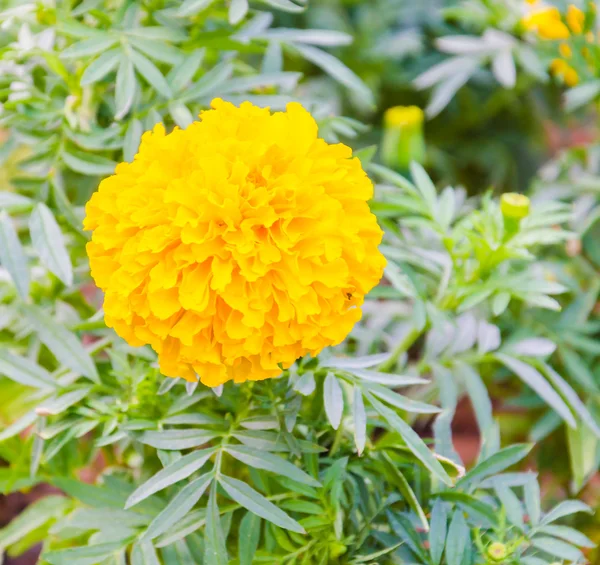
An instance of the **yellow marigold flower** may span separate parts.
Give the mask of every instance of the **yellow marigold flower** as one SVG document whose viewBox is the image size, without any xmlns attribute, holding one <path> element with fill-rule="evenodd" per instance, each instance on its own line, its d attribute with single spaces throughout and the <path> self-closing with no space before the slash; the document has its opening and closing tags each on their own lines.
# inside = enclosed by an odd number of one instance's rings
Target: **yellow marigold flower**
<svg viewBox="0 0 600 565">
<path fill-rule="evenodd" d="M 569 37 L 570 33 L 568 28 L 561 19 L 561 15 L 558 9 L 554 7 L 544 7 L 546 8 L 536 9 L 531 12 L 522 18 L 521 22 L 525 29 L 536 32 L 542 39 L 547 39 L 554 40 L 565 39 Z"/>
<path fill-rule="evenodd" d="M 579 34 L 583 32 L 585 20 L 585 15 L 583 11 L 571 3 L 568 7 L 566 17 L 567 23 L 571 31 L 576 34 Z"/>
<path fill-rule="evenodd" d="M 572 50 L 569 44 L 567 43 L 561 43 L 559 47 L 559 51 L 562 57 L 566 59 L 570 59 L 572 56 Z"/>
<path fill-rule="evenodd" d="M 301 356 L 341 342 L 361 316 L 364 295 L 379 282 L 386 261 L 377 248 L 383 235 L 367 203 L 373 193 L 372 184 L 349 148 L 342 144 L 330 145 L 317 137 L 317 123 L 298 103 L 288 104 L 286 112 L 271 113 L 246 102 L 238 108 L 217 98 L 201 120 L 167 135 L 161 123 L 145 134 L 134 162 L 119 164 L 114 175 L 104 180 L 86 207 L 85 228 L 94 232 L 87 248 L 93 278 L 105 294 L 105 322 L 132 345 L 150 344 L 158 354 L 162 373 L 215 387 L 231 379 L 238 382 L 275 377 Z"/>
</svg>

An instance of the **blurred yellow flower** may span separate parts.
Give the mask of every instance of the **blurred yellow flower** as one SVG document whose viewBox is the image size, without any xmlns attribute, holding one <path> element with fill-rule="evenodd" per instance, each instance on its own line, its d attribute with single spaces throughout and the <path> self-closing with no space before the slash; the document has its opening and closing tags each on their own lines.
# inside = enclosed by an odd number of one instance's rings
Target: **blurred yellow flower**
<svg viewBox="0 0 600 565">
<path fill-rule="evenodd" d="M 552 61 L 550 65 L 550 70 L 555 76 L 560 77 L 567 86 L 572 87 L 578 84 L 579 80 L 579 77 L 576 71 L 563 59 L 556 58 Z"/>
<path fill-rule="evenodd" d="M 559 51 L 562 57 L 566 59 L 568 59 L 572 57 L 572 50 L 569 44 L 567 43 L 561 43 L 559 47 Z"/>
<path fill-rule="evenodd" d="M 302 355 L 319 353 L 324 347 L 340 343 L 359 319 L 365 294 L 379 282 L 386 261 L 377 248 L 383 235 L 367 203 L 373 193 L 372 184 L 349 148 L 341 144 L 330 145 L 318 137 L 317 123 L 299 103 L 288 104 L 286 112 L 271 113 L 246 102 L 238 108 L 217 98 L 201 120 L 167 135 L 161 123 L 143 136 L 140 149 L 133 162 L 119 164 L 114 175 L 104 180 L 86 207 L 85 228 L 94 232 L 87 248 L 94 280 L 105 293 L 105 321 L 131 345 L 150 344 L 158 354 L 160 367 L 165 375 L 216 386 L 230 380 L 238 382 L 275 377 Z"/>
<path fill-rule="evenodd" d="M 413 161 L 420 163 L 424 162 L 426 153 L 425 142 L 423 130 L 424 113 L 421 108 L 414 106 L 397 106 L 388 109 L 384 115 L 384 129 L 381 150 L 382 161 L 387 166 L 402 171 L 406 170 Z"/>
<path fill-rule="evenodd" d="M 585 19 L 585 15 L 583 11 L 572 4 L 568 6 L 566 18 L 567 23 L 571 31 L 575 34 L 579 34 L 583 32 Z"/>
<path fill-rule="evenodd" d="M 558 9 L 554 7 L 544 7 L 542 8 L 533 10 L 522 18 L 521 22 L 525 29 L 537 33 L 541 38 L 555 40 L 568 38 L 570 34 L 569 30 L 561 18 L 561 15 Z"/>
</svg>

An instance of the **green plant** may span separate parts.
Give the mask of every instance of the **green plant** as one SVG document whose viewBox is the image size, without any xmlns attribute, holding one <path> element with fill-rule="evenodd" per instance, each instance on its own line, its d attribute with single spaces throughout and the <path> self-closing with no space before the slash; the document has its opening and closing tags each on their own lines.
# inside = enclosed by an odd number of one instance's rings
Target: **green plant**
<svg viewBox="0 0 600 565">
<path fill-rule="evenodd" d="M 597 465 L 597 378 L 591 366 L 599 352 L 593 337 L 599 330 L 593 311 L 598 292 L 598 262 L 588 238 L 597 222 L 597 184 L 579 170 L 585 155 L 569 153 L 554 179 L 540 178 L 529 208 L 517 199 L 504 205 L 490 193 L 468 197 L 486 186 L 446 187 L 439 191 L 421 166 L 413 164 L 408 178 L 378 164 L 370 146 L 354 152 L 377 184 L 372 209 L 386 233 L 381 250 L 389 260 L 383 280 L 366 301 L 364 317 L 344 343 L 314 358 L 304 357 L 277 379 L 211 388 L 160 376 L 152 349 L 129 347 L 104 325 L 100 296 L 91 283 L 85 251 L 88 235 L 81 230 L 82 205 L 116 162 L 134 158 L 142 132 L 157 123 L 185 128 L 214 96 L 278 107 L 295 98 L 314 111 L 324 137 L 353 139 L 366 130 L 359 121 L 334 115 L 340 100 L 346 98 L 367 113 L 376 99 L 359 76 L 326 50 L 350 44 L 352 36 L 339 30 L 294 28 L 297 19 L 344 12 L 336 3 L 306 8 L 299 0 L 129 1 L 88 0 L 45 4 L 2 4 L 2 110 L 0 125 L 9 134 L 0 151 L 4 166 L 0 196 L 0 418 L 7 423 L 0 433 L 0 485 L 6 494 L 47 482 L 67 495 L 43 498 L 0 531 L 0 548 L 13 556 L 42 541 L 41 564 L 311 564 L 409 563 L 440 564 L 582 562 L 594 543 L 577 529 L 576 515 L 593 511 L 581 500 L 543 501 L 536 473 L 522 470 L 542 459 L 530 440 L 550 441 L 550 431 L 567 429 L 575 495 Z M 463 462 L 453 443 L 452 423 L 462 398 L 472 403 L 481 444 L 475 461 Z M 523 408 L 534 426 L 515 435 L 492 408 L 500 402 Z M 581 180 L 549 196 L 553 181 L 567 176 L 573 166 Z M 566 251 L 580 236 L 589 256 L 575 262 Z M 299 65 L 324 74 L 305 81 L 300 73 L 282 70 Z M 587 204 L 584 228 L 571 203 L 585 196 Z M 347 9 L 367 13 L 373 7 L 359 2 Z M 530 78 L 518 75 L 525 90 Z"/>
</svg>

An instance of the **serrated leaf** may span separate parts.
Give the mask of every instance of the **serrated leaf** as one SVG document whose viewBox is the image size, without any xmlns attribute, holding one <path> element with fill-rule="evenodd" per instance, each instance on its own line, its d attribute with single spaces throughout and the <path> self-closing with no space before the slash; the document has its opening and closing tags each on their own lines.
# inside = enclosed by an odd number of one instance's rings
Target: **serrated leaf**
<svg viewBox="0 0 600 565">
<path fill-rule="evenodd" d="M 165 467 L 140 486 L 131 494 L 126 503 L 125 507 L 126 509 L 131 507 L 157 492 L 188 477 L 201 468 L 216 451 L 216 448 L 209 448 L 193 452 L 182 457 L 169 465 Z"/>
<path fill-rule="evenodd" d="M 444 549 L 446 540 L 447 526 L 447 513 L 446 506 L 440 500 L 436 500 L 433 506 L 431 514 L 429 535 L 430 553 L 433 565 L 437 565 L 440 563 Z"/>
<path fill-rule="evenodd" d="M 570 561 L 576 562 L 583 558 L 582 552 L 577 548 L 565 542 L 546 536 L 535 536 L 532 540 L 533 547 L 537 548 L 548 554 Z"/>
<path fill-rule="evenodd" d="M 304 528 L 284 512 L 268 500 L 262 495 L 243 482 L 233 478 L 222 475 L 219 478 L 219 483 L 230 497 L 236 502 L 248 510 L 280 527 L 299 533 L 305 533 Z"/>
<path fill-rule="evenodd" d="M 137 119 L 132 119 L 127 128 L 124 140 L 123 153 L 123 157 L 125 161 L 132 162 L 138 151 L 143 131 L 143 127 L 141 121 Z"/>
<path fill-rule="evenodd" d="M 469 529 L 464 519 L 462 511 L 456 510 L 454 513 L 448 529 L 445 552 L 447 565 L 461 565 L 465 550 L 470 541 Z"/>
<path fill-rule="evenodd" d="M 43 311 L 35 306 L 27 305 L 21 305 L 21 310 L 33 326 L 39 338 L 59 361 L 68 368 L 87 377 L 95 382 L 99 382 L 99 376 L 94 362 L 77 337 L 63 326 L 57 324 L 55 320 Z"/>
<path fill-rule="evenodd" d="M 229 23 L 232 25 L 236 25 L 243 20 L 247 13 L 249 8 L 248 0 L 231 0 L 228 15 Z"/>
<path fill-rule="evenodd" d="M 252 467 L 259 469 L 267 470 L 277 474 L 286 476 L 295 481 L 312 486 L 319 487 L 322 485 L 312 477 L 296 466 L 280 457 L 267 452 L 258 452 L 254 449 L 239 445 L 234 446 L 229 445 L 225 447 L 225 451 L 238 460 Z"/>
<path fill-rule="evenodd" d="M 320 68 L 338 82 L 353 92 L 369 106 L 374 106 L 374 98 L 372 93 L 368 86 L 349 68 L 338 59 L 332 55 L 314 46 L 295 44 L 294 47 L 303 57 Z"/>
<path fill-rule="evenodd" d="M 328 373 L 325 379 L 324 386 L 324 401 L 325 411 L 328 419 L 333 428 L 337 430 L 340 424 L 344 407 L 344 400 L 342 390 L 338 380 L 332 373 Z"/>
<path fill-rule="evenodd" d="M 73 282 L 73 271 L 70 258 L 65 244 L 63 235 L 51 211 L 44 203 L 40 202 L 35 207 L 30 217 L 29 223 L 30 233 L 33 245 L 39 256 L 43 264 L 67 286 L 71 286 Z"/>
<path fill-rule="evenodd" d="M 49 372 L 36 363 L 23 356 L 14 355 L 5 350 L 0 350 L 0 375 L 7 377 L 14 381 L 24 385 L 45 390 L 53 390 L 57 386 Z"/>
<path fill-rule="evenodd" d="M 443 467 L 416 432 L 394 412 L 385 406 L 369 393 L 367 393 L 367 398 L 373 407 L 402 438 L 412 453 L 418 458 L 420 462 L 443 482 L 448 485 L 452 484 L 452 480 Z"/>
<path fill-rule="evenodd" d="M 11 219 L 5 211 L 0 211 L 0 263 L 8 272 L 15 285 L 17 292 L 22 299 L 26 299 L 29 293 L 30 280 L 26 257 Z"/>
<path fill-rule="evenodd" d="M 206 517 L 205 534 L 204 538 L 205 544 L 204 563 L 218 565 L 228 565 L 228 559 L 224 536 L 217 504 L 217 494 L 216 483 L 212 484 L 208 503 L 206 511 Z"/>
<path fill-rule="evenodd" d="M 498 353 L 496 357 L 508 368 L 539 395 L 546 403 L 554 409 L 557 413 L 570 427 L 575 428 L 577 424 L 571 411 L 562 398 L 551 386 L 548 382 L 536 369 L 520 360 L 507 355 Z"/>
<path fill-rule="evenodd" d="M 123 54 L 120 60 L 117 73 L 115 87 L 115 119 L 120 120 L 127 114 L 131 107 L 136 94 L 137 84 L 133 62 L 129 57 Z"/>
<path fill-rule="evenodd" d="M 572 514 L 581 512 L 592 513 L 592 511 L 588 505 L 578 500 L 568 500 L 560 503 L 544 516 L 540 523 L 542 525 L 547 525 L 561 518 Z"/>
<path fill-rule="evenodd" d="M 44 560 L 53 565 L 96 565 L 118 553 L 128 545 L 130 539 L 126 539 L 121 541 L 95 544 L 81 547 L 58 550 L 44 553 Z"/>
<path fill-rule="evenodd" d="M 198 447 L 204 445 L 219 434 L 210 430 L 190 429 L 185 430 L 146 431 L 137 439 L 142 443 L 149 445 L 158 449 L 169 450 L 180 450 Z"/>
<path fill-rule="evenodd" d="M 258 546 L 260 535 L 261 518 L 252 513 L 248 512 L 241 521 L 239 530 L 238 553 L 239 565 L 252 565 L 255 554 Z"/>
<path fill-rule="evenodd" d="M 506 447 L 495 453 L 483 461 L 479 463 L 457 482 L 456 487 L 463 489 L 474 488 L 485 478 L 500 472 L 520 461 L 529 454 L 532 448 L 532 444 L 517 444 Z"/>
<path fill-rule="evenodd" d="M 136 69 L 155 90 L 166 98 L 170 98 L 172 94 L 171 90 L 165 78 L 156 66 L 146 57 L 139 52 L 132 49 L 131 54 L 131 59 Z"/>
<path fill-rule="evenodd" d="M 117 68 L 120 58 L 120 50 L 117 48 L 113 48 L 101 55 L 90 64 L 86 68 L 81 77 L 80 84 L 83 86 L 87 86 L 103 79 L 110 72 Z"/>
<path fill-rule="evenodd" d="M 102 53 L 113 46 L 118 41 L 117 37 L 109 35 L 104 35 L 102 36 L 94 37 L 80 41 L 64 49 L 60 54 L 60 58 L 73 58 L 77 59 Z"/>
<path fill-rule="evenodd" d="M 202 496 L 210 484 L 214 477 L 214 473 L 211 471 L 192 481 L 183 488 L 169 503 L 161 512 L 157 514 L 142 537 L 149 539 L 154 539 L 168 530 L 174 525 L 180 522 L 193 508 Z"/>
<path fill-rule="evenodd" d="M 355 385 L 354 388 L 353 414 L 354 422 L 354 435 L 356 448 L 359 455 L 361 455 L 364 449 L 366 443 L 367 425 L 367 418 L 363 398 L 362 391 L 359 386 Z"/>
<path fill-rule="evenodd" d="M 94 176 L 105 176 L 113 173 L 116 165 L 115 162 L 109 159 L 88 153 L 71 149 L 62 151 L 61 156 L 63 161 L 71 170 L 85 175 Z"/>
</svg>

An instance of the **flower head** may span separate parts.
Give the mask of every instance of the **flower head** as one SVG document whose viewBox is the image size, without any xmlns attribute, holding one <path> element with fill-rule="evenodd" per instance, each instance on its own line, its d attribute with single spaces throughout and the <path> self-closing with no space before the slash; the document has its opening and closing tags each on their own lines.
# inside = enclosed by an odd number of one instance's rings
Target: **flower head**
<svg viewBox="0 0 600 565">
<path fill-rule="evenodd" d="M 424 117 L 424 113 L 422 109 L 416 106 L 397 106 L 387 109 L 384 115 L 384 124 L 389 127 L 414 126 L 419 126 L 423 123 Z"/>
<path fill-rule="evenodd" d="M 568 6 L 566 17 L 566 20 L 569 27 L 574 34 L 580 34 L 583 32 L 585 20 L 585 13 L 574 5 L 572 4 Z"/>
<path fill-rule="evenodd" d="M 286 112 L 271 113 L 246 102 L 238 108 L 217 98 L 200 119 L 185 130 L 176 129 L 168 135 L 160 124 L 143 136 L 140 149 L 133 162 L 119 164 L 114 175 L 104 180 L 86 207 L 85 228 L 94 232 L 87 248 L 93 277 L 105 294 L 105 322 L 132 345 L 150 344 L 158 354 L 162 373 L 215 386 L 232 379 L 237 382 L 275 377 L 301 356 L 341 342 L 360 317 L 365 294 L 379 281 L 386 261 L 377 248 L 383 235 L 367 203 L 373 192 L 372 184 L 349 148 L 341 144 L 330 145 L 317 137 L 317 125 L 309 113 L 296 103 L 288 104 Z"/>
<path fill-rule="evenodd" d="M 507 557 L 508 553 L 506 545 L 502 543 L 498 542 L 494 542 L 488 547 L 487 551 L 489 558 L 494 561 L 502 561 Z"/>
</svg>

